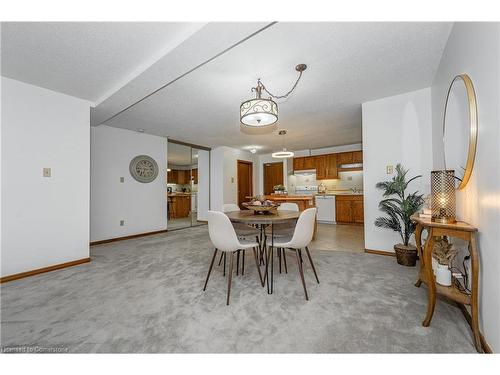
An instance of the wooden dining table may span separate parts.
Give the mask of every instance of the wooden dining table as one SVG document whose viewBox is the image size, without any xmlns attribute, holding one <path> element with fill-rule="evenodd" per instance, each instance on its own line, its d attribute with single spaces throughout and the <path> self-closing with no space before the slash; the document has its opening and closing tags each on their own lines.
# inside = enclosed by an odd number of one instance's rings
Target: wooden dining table
<svg viewBox="0 0 500 375">
<path fill-rule="evenodd" d="M 273 256 L 274 238 L 274 224 L 288 223 L 297 220 L 301 213 L 297 211 L 283 210 L 276 210 L 269 213 L 256 214 L 253 210 L 244 210 L 238 211 L 225 212 L 232 223 L 241 223 L 253 225 L 260 229 L 261 237 L 265 239 L 266 233 L 265 228 L 270 226 L 271 232 L 271 246 L 265 258 L 265 265 L 266 269 L 264 279 L 267 283 L 267 290 L 268 294 L 273 294 L 273 288 L 274 260 Z M 267 244 L 266 240 L 260 245 Z M 270 269 L 270 276 L 269 273 L 269 267 Z"/>
</svg>

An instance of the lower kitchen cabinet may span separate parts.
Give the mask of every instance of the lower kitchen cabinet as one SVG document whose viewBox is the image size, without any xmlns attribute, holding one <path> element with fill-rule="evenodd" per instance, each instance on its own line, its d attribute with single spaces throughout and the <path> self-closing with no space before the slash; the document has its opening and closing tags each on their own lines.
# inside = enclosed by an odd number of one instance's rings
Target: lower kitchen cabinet
<svg viewBox="0 0 500 375">
<path fill-rule="evenodd" d="M 360 224 L 364 223 L 364 212 L 363 195 L 337 195 L 335 200 L 336 208 L 336 222 L 342 224 Z"/>
<path fill-rule="evenodd" d="M 169 217 L 173 219 L 177 218 L 181 218 L 188 217 L 190 213 L 191 209 L 191 194 L 169 194 L 168 198 L 169 202 L 169 211 L 170 209 Z"/>
</svg>

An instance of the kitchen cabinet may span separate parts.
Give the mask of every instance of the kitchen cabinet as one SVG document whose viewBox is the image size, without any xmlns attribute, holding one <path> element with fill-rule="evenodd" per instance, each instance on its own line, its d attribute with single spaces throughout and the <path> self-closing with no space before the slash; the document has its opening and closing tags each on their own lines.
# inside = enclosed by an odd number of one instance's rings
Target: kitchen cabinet
<svg viewBox="0 0 500 375">
<path fill-rule="evenodd" d="M 316 179 L 319 180 L 327 179 L 327 160 L 326 155 L 318 155 L 320 156 L 315 156 Z"/>
<path fill-rule="evenodd" d="M 354 151 L 353 153 L 352 151 L 353 157 L 353 163 L 363 163 L 363 152 L 361 151 Z"/>
<path fill-rule="evenodd" d="M 191 209 L 191 194 L 175 194 L 168 194 L 169 204 L 169 208 L 171 211 L 169 217 L 174 219 L 175 218 L 181 218 L 188 217 L 190 213 Z"/>
<path fill-rule="evenodd" d="M 175 170 L 173 169 L 169 172 L 167 172 L 167 181 L 168 183 L 185 185 L 183 184 L 189 184 L 191 180 L 191 171 L 189 170 Z"/>
<path fill-rule="evenodd" d="M 353 162 L 353 153 L 351 152 L 344 152 L 338 154 L 338 162 L 340 165 L 347 164 L 352 164 Z"/>
<path fill-rule="evenodd" d="M 168 172 L 167 173 L 167 182 L 169 183 L 176 184 L 177 182 L 178 171 L 176 170 L 172 170 Z"/>
<path fill-rule="evenodd" d="M 337 195 L 335 202 L 336 206 L 335 210 L 336 216 L 336 222 L 342 224 L 364 224 L 364 212 L 363 195 Z"/>
<path fill-rule="evenodd" d="M 321 155 L 315 156 L 315 160 L 316 178 L 317 180 L 332 179 L 338 179 L 337 154 L 328 154 L 326 155 Z"/>
<path fill-rule="evenodd" d="M 338 177 L 338 169 L 337 154 L 329 154 L 327 155 L 326 156 L 326 179 L 337 179 Z"/>
<path fill-rule="evenodd" d="M 335 153 L 322 155 L 303 157 L 297 157 L 293 159 L 293 167 L 294 171 L 308 170 L 312 169 L 316 170 L 316 180 L 333 179 L 339 179 L 338 175 L 339 171 L 359 171 L 363 169 L 362 166 L 342 168 L 343 165 L 350 164 L 361 164 L 363 161 L 363 155 L 362 151 Z"/>
<path fill-rule="evenodd" d="M 317 157 L 312 156 L 308 156 L 306 157 L 297 157 L 293 159 L 294 170 L 304 170 L 315 169 L 315 158 Z"/>
</svg>

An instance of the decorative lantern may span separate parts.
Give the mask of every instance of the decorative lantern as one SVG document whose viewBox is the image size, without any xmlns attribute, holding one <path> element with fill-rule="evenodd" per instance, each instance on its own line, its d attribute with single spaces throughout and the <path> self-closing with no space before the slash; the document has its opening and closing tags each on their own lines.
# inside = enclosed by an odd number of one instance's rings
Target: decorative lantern
<svg viewBox="0 0 500 375">
<path fill-rule="evenodd" d="M 454 174 L 454 170 L 440 170 L 431 172 L 431 197 L 432 221 L 443 223 L 452 223 L 456 222 L 455 178 Z"/>
</svg>

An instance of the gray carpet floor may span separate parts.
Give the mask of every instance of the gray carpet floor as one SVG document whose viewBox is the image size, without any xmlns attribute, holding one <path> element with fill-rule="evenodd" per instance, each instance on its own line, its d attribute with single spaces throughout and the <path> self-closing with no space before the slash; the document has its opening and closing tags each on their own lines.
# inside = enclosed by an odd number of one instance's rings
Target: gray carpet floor
<svg viewBox="0 0 500 375">
<path fill-rule="evenodd" d="M 3 284 L 1 288 L 1 343 L 3 347 L 22 346 L 63 347 L 70 352 L 196 352 L 265 353 L 456 352 L 474 352 L 470 330 L 457 307 L 440 300 L 437 304 L 431 327 L 425 328 L 420 325 L 426 310 L 426 289 L 413 286 L 417 269 L 399 266 L 392 257 L 336 251 L 311 250 L 322 284 L 317 284 L 307 261 L 305 271 L 310 300 L 305 302 L 294 255 L 288 255 L 288 274 L 275 274 L 275 293 L 269 296 L 260 285 L 253 257 L 247 253 L 245 275 L 234 277 L 230 307 L 225 305 L 226 283 L 221 267 L 215 267 L 205 293 L 202 288 L 213 250 L 208 239 L 207 228 L 203 226 L 144 238 L 91 247 L 91 263 Z"/>
</svg>

